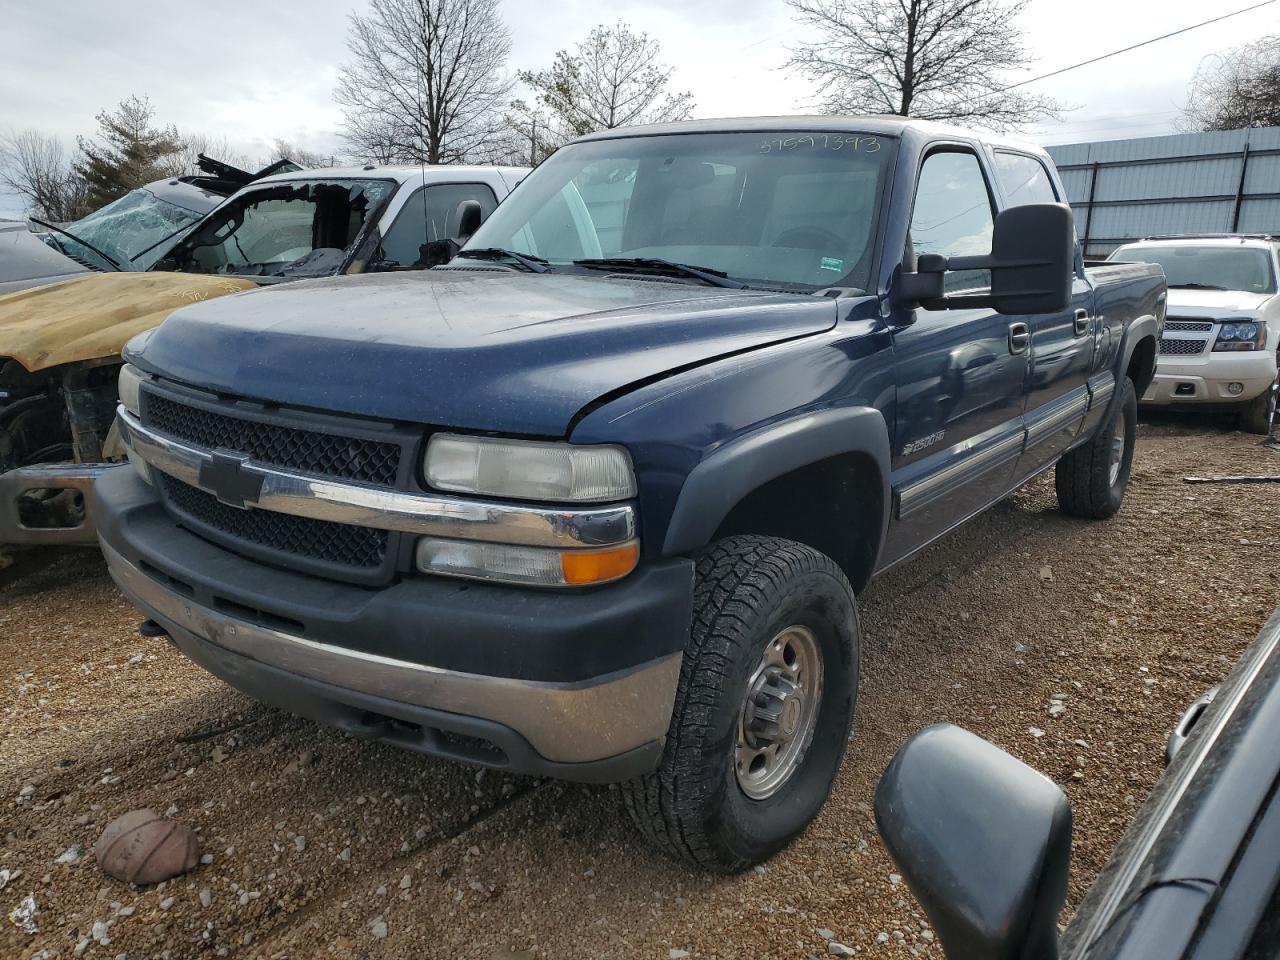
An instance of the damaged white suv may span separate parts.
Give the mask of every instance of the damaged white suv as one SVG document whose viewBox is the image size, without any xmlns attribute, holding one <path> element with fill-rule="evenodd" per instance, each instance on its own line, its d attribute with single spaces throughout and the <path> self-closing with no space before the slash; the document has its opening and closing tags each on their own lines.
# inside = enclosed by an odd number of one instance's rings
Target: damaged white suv
<svg viewBox="0 0 1280 960">
<path fill-rule="evenodd" d="M 1233 234 L 1149 238 L 1117 248 L 1109 260 L 1150 262 L 1162 266 L 1168 279 L 1167 318 L 1159 344 L 1156 374 L 1139 402 L 1146 406 L 1237 409 L 1241 429 L 1258 434 L 1269 434 L 1275 419 L 1280 380 L 1277 363 L 1277 345 L 1280 340 L 1280 298 L 1277 294 L 1280 242 L 1270 236 Z"/>
</svg>

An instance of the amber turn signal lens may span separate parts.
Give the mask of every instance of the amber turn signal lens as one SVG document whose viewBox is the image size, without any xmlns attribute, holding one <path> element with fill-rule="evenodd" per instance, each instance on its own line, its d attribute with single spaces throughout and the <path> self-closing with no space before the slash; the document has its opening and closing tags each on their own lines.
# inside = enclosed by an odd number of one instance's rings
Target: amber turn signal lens
<svg viewBox="0 0 1280 960">
<path fill-rule="evenodd" d="M 611 581 L 625 576 L 635 569 L 639 556 L 639 546 L 636 542 L 604 550 L 562 552 L 561 559 L 564 582 L 568 585 L 586 585 Z"/>
</svg>

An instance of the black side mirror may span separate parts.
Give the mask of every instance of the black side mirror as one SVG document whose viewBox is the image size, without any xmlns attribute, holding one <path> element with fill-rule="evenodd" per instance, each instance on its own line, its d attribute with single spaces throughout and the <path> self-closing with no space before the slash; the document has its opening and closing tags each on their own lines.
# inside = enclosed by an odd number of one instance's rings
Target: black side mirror
<svg viewBox="0 0 1280 960">
<path fill-rule="evenodd" d="M 449 263 L 461 248 L 461 244 L 452 239 L 429 241 L 419 246 L 419 257 L 414 266 L 429 268 Z"/>
<path fill-rule="evenodd" d="M 457 237 L 460 244 L 464 244 L 480 227 L 484 217 L 482 208 L 479 202 L 474 199 L 462 200 L 456 209 L 455 220 L 457 227 Z"/>
<path fill-rule="evenodd" d="M 1075 234 L 1072 213 L 1066 204 L 1031 204 L 1004 209 L 994 221 L 991 254 L 987 256 L 949 257 L 921 254 L 914 273 L 903 273 L 897 281 L 898 300 L 935 309 L 990 307 L 1003 314 L 1044 314 L 1065 311 L 1070 303 L 1075 260 Z M 943 275 L 946 271 L 988 270 L 991 274 L 991 294 L 985 295 L 946 297 L 943 291 Z"/>
<path fill-rule="evenodd" d="M 879 832 L 913 893 L 929 916 L 950 960 L 1054 960 L 1058 954 L 1057 919 L 1067 892 L 1072 822 L 1070 806 L 1063 792 L 1050 780 L 988 742 L 960 728 L 942 723 L 919 732 L 900 749 L 881 778 L 874 801 Z"/>
</svg>

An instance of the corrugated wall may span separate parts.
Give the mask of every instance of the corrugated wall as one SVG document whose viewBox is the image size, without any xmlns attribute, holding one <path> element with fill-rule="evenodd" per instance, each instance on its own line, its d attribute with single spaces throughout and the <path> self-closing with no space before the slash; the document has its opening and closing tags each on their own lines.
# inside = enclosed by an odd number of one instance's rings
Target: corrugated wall
<svg viewBox="0 0 1280 960">
<path fill-rule="evenodd" d="M 1075 214 L 1077 229 L 1089 256 L 1104 256 L 1123 242 L 1152 235 L 1210 232 L 1280 233 L 1280 128 L 1249 128 L 1239 130 L 1060 145 L 1047 148 L 1059 169 Z"/>
</svg>

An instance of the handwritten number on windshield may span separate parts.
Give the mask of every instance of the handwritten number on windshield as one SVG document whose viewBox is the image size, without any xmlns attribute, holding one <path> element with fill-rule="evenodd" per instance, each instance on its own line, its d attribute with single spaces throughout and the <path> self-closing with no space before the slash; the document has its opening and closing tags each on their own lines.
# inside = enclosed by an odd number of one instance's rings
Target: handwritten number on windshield
<svg viewBox="0 0 1280 960">
<path fill-rule="evenodd" d="M 876 137 L 859 135 L 829 134 L 814 134 L 789 137 L 780 137 L 768 140 L 761 144 L 760 152 L 764 154 L 802 149 L 846 150 L 876 153 L 882 148 Z"/>
</svg>

